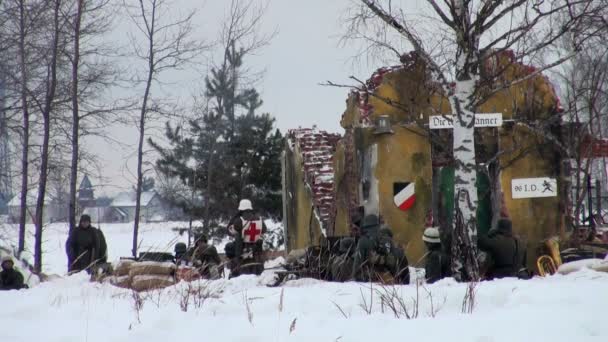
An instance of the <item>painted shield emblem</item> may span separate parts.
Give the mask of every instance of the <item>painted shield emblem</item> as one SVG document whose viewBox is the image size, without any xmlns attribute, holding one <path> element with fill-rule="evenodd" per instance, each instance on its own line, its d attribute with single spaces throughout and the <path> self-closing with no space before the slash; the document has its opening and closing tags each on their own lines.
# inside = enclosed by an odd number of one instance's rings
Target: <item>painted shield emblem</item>
<svg viewBox="0 0 608 342">
<path fill-rule="evenodd" d="M 415 201 L 415 182 L 395 182 L 394 185 L 394 203 L 400 210 L 405 211 L 411 208 Z"/>
</svg>

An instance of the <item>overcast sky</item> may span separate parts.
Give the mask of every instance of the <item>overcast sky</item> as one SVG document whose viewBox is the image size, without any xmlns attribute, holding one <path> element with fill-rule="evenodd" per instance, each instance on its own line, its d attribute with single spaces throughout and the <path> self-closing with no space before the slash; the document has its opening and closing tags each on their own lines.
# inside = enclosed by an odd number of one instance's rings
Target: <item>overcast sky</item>
<svg viewBox="0 0 608 342">
<path fill-rule="evenodd" d="M 343 28 L 344 11 L 353 3 L 349 0 L 271 0 L 264 18 L 263 29 L 268 32 L 278 30 L 270 45 L 246 62 L 259 70 L 266 69 L 264 76 L 257 86 L 264 102 L 263 111 L 271 113 L 277 119 L 277 126 L 284 132 L 290 128 L 318 126 L 319 128 L 340 133 L 339 121 L 345 107 L 348 90 L 321 86 L 318 84 L 329 80 L 346 83 L 351 75 L 366 79 L 377 66 L 372 63 L 353 63 L 352 56 L 358 51 L 354 46 L 340 47 L 339 41 Z M 133 126 L 116 126 L 108 128 L 108 134 L 114 139 L 128 145 L 121 147 L 110 145 L 98 139 L 88 141 L 88 147 L 102 159 L 103 170 L 98 170 L 111 182 L 97 192 L 112 194 L 132 187 L 135 181 L 136 159 L 135 155 L 138 132 Z M 223 18 L 228 10 L 230 0 L 209 0 L 205 2 L 190 0 L 180 0 L 183 9 L 194 6 L 199 11 L 194 21 L 202 38 L 208 40 L 216 39 Z M 178 99 L 183 104 L 187 103 L 196 89 L 200 87 L 202 78 L 194 73 L 163 74 L 164 79 L 174 81 L 170 84 L 162 89 Z M 133 26 L 125 22 L 121 23 L 120 30 L 132 30 Z M 119 32 L 115 35 L 119 40 L 125 32 Z M 99 180 L 93 180 L 95 184 L 99 187 Z M 158 87 L 152 91 L 159 93 Z"/>
</svg>

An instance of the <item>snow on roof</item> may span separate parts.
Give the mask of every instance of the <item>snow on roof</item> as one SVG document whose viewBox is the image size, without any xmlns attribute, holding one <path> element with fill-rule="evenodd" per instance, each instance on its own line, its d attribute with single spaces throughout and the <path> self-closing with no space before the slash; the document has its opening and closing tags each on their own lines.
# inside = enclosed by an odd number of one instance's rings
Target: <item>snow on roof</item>
<svg viewBox="0 0 608 342">
<path fill-rule="evenodd" d="M 27 206 L 35 206 L 37 201 L 38 195 L 38 189 L 33 189 L 28 191 L 26 200 Z M 21 204 L 21 195 L 17 194 L 9 201 L 8 206 L 13 207 L 19 207 Z M 45 203 L 48 204 L 52 202 L 52 201 L 58 197 L 51 190 L 47 189 L 45 196 Z"/>
<path fill-rule="evenodd" d="M 311 129 L 293 129 L 288 132 L 289 145 L 297 145 L 302 157 L 305 182 L 311 190 L 313 201 L 321 228 L 324 232 L 330 223 L 335 199 L 334 190 L 334 178 L 333 157 L 337 143 L 341 137 L 340 135 L 317 130 L 315 126 Z"/>
<path fill-rule="evenodd" d="M 136 203 L 136 196 L 135 192 L 122 192 L 117 195 L 113 200 L 110 206 L 113 207 L 135 207 Z M 152 199 L 156 196 L 156 191 L 148 191 L 146 192 L 142 192 L 141 197 L 141 206 L 145 207 L 149 204 Z"/>
</svg>

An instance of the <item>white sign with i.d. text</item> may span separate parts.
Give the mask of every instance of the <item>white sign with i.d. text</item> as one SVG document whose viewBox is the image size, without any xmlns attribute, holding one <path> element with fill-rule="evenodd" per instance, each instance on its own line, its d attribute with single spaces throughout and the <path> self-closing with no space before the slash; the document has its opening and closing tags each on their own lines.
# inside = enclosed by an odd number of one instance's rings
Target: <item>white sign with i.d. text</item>
<svg viewBox="0 0 608 342">
<path fill-rule="evenodd" d="M 557 196 L 557 182 L 555 178 L 542 177 L 538 178 L 532 178 L 512 179 L 512 198 L 515 199 L 530 198 L 553 197 Z"/>
</svg>

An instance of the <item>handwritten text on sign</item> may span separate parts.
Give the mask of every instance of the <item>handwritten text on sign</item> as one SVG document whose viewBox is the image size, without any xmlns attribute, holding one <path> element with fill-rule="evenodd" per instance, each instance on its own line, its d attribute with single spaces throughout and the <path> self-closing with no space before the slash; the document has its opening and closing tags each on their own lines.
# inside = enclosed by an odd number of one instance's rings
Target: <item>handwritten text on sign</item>
<svg viewBox="0 0 608 342">
<path fill-rule="evenodd" d="M 502 126 L 503 120 L 502 113 L 488 113 L 486 114 L 475 114 L 475 127 L 497 127 Z M 429 116 L 429 125 L 431 129 L 453 129 L 453 121 L 452 116 L 444 116 L 439 115 L 435 116 Z"/>
<path fill-rule="evenodd" d="M 556 179 L 544 177 L 540 178 L 534 178 L 512 179 L 512 198 L 515 199 L 528 198 L 551 197 L 557 196 L 557 183 Z"/>
</svg>

